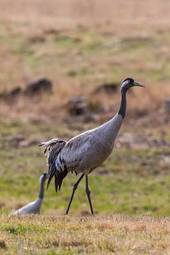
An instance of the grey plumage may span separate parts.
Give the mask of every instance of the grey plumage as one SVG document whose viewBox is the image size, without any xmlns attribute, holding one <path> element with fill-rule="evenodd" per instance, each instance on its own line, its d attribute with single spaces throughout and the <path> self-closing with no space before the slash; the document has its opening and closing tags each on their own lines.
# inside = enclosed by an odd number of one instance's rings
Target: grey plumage
<svg viewBox="0 0 170 255">
<path fill-rule="evenodd" d="M 38 214 L 40 213 L 40 209 L 44 198 L 44 185 L 47 178 L 47 173 L 43 173 L 45 174 L 41 175 L 40 180 L 40 188 L 39 192 L 38 199 L 32 202 L 13 212 L 12 215 L 20 216 L 30 214 Z"/>
<path fill-rule="evenodd" d="M 63 146 L 66 142 L 62 139 L 58 138 L 54 138 L 45 142 L 41 142 L 39 146 L 44 147 L 44 154 L 47 154 L 48 158 L 50 153 L 55 147 L 55 151 L 58 152 Z"/>
<path fill-rule="evenodd" d="M 79 135 L 74 137 L 64 144 L 60 151 L 56 153 L 52 150 L 49 154 L 49 158 L 53 158 L 49 162 L 49 174 L 48 185 L 49 185 L 54 175 L 57 180 L 57 187 L 60 189 L 62 182 L 64 178 L 68 172 L 74 172 L 77 174 L 82 173 L 82 175 L 74 186 L 70 202 L 68 207 L 65 213 L 68 213 L 75 191 L 79 183 L 85 174 L 86 178 L 86 192 L 89 202 L 92 215 L 93 211 L 90 195 L 90 191 L 88 187 L 88 175 L 91 171 L 99 166 L 102 162 L 108 158 L 112 151 L 114 146 L 115 140 L 122 124 L 123 120 L 125 116 L 126 108 L 126 93 L 129 88 L 135 86 L 142 86 L 131 78 L 128 78 L 121 82 L 121 102 L 119 110 L 117 114 L 111 119 L 102 125 L 98 127 L 91 130 L 85 132 Z M 51 157 L 50 153 L 55 154 L 55 157 Z"/>
<path fill-rule="evenodd" d="M 48 166 L 48 175 L 51 176 L 51 172 L 52 174 L 55 170 L 55 160 L 57 157 L 59 153 L 65 145 L 66 143 L 67 142 L 59 138 L 54 138 L 50 140 L 45 142 L 43 142 L 39 145 L 44 147 L 44 152 L 47 156 Z M 62 171 L 59 176 L 57 171 L 55 174 L 55 187 L 56 191 L 61 188 L 62 183 L 63 179 L 66 175 L 67 173 L 66 171 Z M 48 188 L 48 183 L 47 186 Z"/>
</svg>

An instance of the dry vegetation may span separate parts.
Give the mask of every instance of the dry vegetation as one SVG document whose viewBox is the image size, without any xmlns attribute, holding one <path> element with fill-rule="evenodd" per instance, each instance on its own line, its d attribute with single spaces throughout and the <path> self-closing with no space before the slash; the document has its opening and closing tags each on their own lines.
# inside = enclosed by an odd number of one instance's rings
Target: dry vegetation
<svg viewBox="0 0 170 255">
<path fill-rule="evenodd" d="M 133 218 L 122 216 L 92 217 L 60 217 L 52 216 L 48 217 L 43 216 L 39 217 L 29 217 L 20 219 L 16 218 L 1 217 L 2 225 L 1 223 L 0 247 L 4 254 L 42 254 L 46 254 L 50 255 L 57 254 L 118 254 L 127 255 L 131 254 L 136 255 L 152 254 L 156 255 L 161 254 L 169 254 L 170 250 L 170 224 L 168 219 L 153 219 L 149 217 Z"/>
<path fill-rule="evenodd" d="M 109 0 L 105 1 L 48 0 L 48 4 L 38 0 L 30 0 L 4 1 L 0 0 L 0 59 L 1 63 L 0 80 L 0 239 L 0 254 L 121 254 L 170 254 L 170 226 L 169 222 L 170 202 L 169 190 L 170 176 L 170 109 L 165 105 L 170 99 L 170 29 L 169 2 L 160 0 L 138 1 Z M 128 76 L 134 77 L 147 86 L 144 90 L 137 88 L 128 93 L 128 114 L 116 145 L 116 149 L 110 159 L 90 176 L 90 182 L 96 215 L 94 218 L 83 215 L 88 214 L 87 203 L 84 192 L 84 183 L 82 183 L 76 197 L 69 217 L 62 217 L 71 189 L 76 177 L 72 176 L 66 180 L 60 193 L 56 195 L 52 187 L 46 194 L 46 199 L 43 205 L 43 216 L 20 219 L 7 216 L 13 208 L 18 208 L 34 198 L 39 185 L 37 180 L 46 167 L 45 159 L 37 145 L 41 140 L 57 136 L 67 139 L 82 131 L 100 124 L 109 118 L 116 112 L 119 102 L 119 89 L 110 94 L 105 91 L 98 93 L 93 93 L 99 86 L 105 83 L 112 83 L 118 85 L 121 79 Z M 2 97 L 18 86 L 24 91 L 28 83 L 40 77 L 45 77 L 51 80 L 53 84 L 53 93 L 41 93 L 34 97 L 25 95 L 6 97 Z M 74 116 L 69 113 L 68 107 L 69 103 L 76 96 L 86 97 L 83 102 L 87 108 L 84 115 Z M 113 214 L 132 215 L 130 216 L 113 216 Z"/>
</svg>

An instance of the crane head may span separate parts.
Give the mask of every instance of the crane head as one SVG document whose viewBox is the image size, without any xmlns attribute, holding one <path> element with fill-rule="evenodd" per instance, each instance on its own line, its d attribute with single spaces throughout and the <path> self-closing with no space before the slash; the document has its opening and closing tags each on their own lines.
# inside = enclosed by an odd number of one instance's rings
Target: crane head
<svg viewBox="0 0 170 255">
<path fill-rule="evenodd" d="M 121 92 L 124 91 L 126 92 L 128 89 L 135 86 L 144 87 L 143 85 L 136 81 L 132 78 L 128 78 L 124 79 L 121 83 Z"/>
<path fill-rule="evenodd" d="M 43 173 L 40 177 L 40 183 L 44 183 L 46 181 L 48 173 L 47 175 L 47 173 Z"/>
</svg>

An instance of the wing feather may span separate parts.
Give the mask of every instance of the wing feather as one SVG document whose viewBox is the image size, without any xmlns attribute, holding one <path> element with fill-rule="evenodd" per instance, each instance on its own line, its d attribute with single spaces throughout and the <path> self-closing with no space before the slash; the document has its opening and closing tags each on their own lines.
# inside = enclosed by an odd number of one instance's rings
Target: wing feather
<svg viewBox="0 0 170 255">
<path fill-rule="evenodd" d="M 47 141 L 43 142 L 41 142 L 39 146 L 44 147 L 44 154 L 48 154 L 46 155 L 49 156 L 49 154 L 53 149 L 54 147 L 56 152 L 58 148 L 59 151 L 61 147 L 62 149 L 64 144 L 65 146 L 66 142 L 66 141 L 62 139 L 58 138 L 54 138 Z"/>
</svg>

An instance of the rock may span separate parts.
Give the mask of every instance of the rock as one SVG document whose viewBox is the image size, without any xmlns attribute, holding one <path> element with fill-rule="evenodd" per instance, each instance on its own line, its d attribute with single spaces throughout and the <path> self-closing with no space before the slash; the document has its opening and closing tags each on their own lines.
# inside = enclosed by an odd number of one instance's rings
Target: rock
<svg viewBox="0 0 170 255">
<path fill-rule="evenodd" d="M 9 100 L 16 99 L 20 94 L 21 96 L 22 90 L 22 89 L 18 86 L 14 88 L 8 92 L 4 92 L 0 94 L 0 98 L 5 100 Z"/>
<path fill-rule="evenodd" d="M 19 86 L 17 87 L 16 87 L 9 92 L 8 95 L 11 97 L 15 97 L 21 94 L 22 90 Z"/>
<path fill-rule="evenodd" d="M 19 86 L 15 87 L 9 91 L 5 91 L 0 94 L 0 99 L 6 101 L 7 101 L 10 103 L 14 101 L 16 100 L 14 99 L 18 99 L 19 96 L 30 96 L 28 97 L 39 95 L 42 93 L 52 93 L 53 85 L 51 81 L 45 78 L 41 78 L 43 79 L 39 79 L 28 84 L 25 89 L 23 89 L 20 87 Z"/>
<path fill-rule="evenodd" d="M 89 110 L 88 101 L 86 97 L 82 96 L 75 96 L 77 97 L 73 97 L 68 101 L 67 106 L 68 111 L 71 115 L 76 116 L 87 114 Z"/>
<path fill-rule="evenodd" d="M 75 116 L 85 116 L 91 119 L 92 115 L 99 113 L 106 111 L 105 110 L 99 102 L 91 100 L 86 97 L 82 96 L 75 96 L 70 99 L 66 105 L 67 109 L 70 114 L 70 115 Z"/>
<path fill-rule="evenodd" d="M 28 96 L 33 96 L 38 95 L 43 92 L 44 93 L 52 93 L 52 91 L 53 85 L 51 81 L 45 78 L 41 78 L 43 79 L 39 79 L 28 84 L 25 90 L 24 89 L 24 94 Z"/>
<path fill-rule="evenodd" d="M 100 85 L 95 89 L 93 93 L 95 94 L 103 92 L 108 94 L 112 93 L 111 94 L 116 92 L 118 88 L 118 84 L 116 83 L 105 83 L 101 85 Z"/>
</svg>

